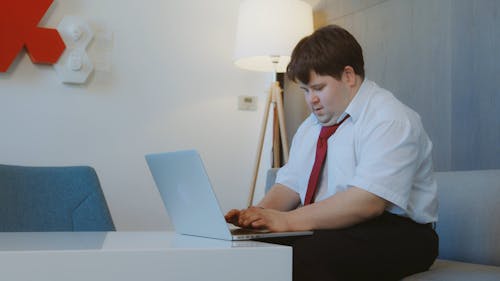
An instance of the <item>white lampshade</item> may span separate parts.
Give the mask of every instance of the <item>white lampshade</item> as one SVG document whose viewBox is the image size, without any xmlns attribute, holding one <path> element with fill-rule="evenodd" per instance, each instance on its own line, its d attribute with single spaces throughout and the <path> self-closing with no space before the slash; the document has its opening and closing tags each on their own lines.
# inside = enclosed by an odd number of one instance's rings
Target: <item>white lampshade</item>
<svg viewBox="0 0 500 281">
<path fill-rule="evenodd" d="M 235 48 L 234 55 L 235 63 L 238 67 L 250 70 L 270 72 L 285 72 L 293 49 L 300 39 L 312 33 L 313 29 L 312 8 L 309 4 L 299 0 L 243 0 L 240 5 Z"/>
</svg>

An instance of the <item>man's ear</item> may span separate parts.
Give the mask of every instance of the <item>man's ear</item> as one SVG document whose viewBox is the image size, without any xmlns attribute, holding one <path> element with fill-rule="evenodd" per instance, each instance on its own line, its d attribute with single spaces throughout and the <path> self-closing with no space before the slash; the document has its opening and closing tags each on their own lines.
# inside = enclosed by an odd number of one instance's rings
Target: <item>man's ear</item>
<svg viewBox="0 0 500 281">
<path fill-rule="evenodd" d="M 342 79 L 343 79 L 345 83 L 352 87 L 355 86 L 356 82 L 356 74 L 354 70 L 351 66 L 345 66 L 344 71 L 342 75 Z"/>
</svg>

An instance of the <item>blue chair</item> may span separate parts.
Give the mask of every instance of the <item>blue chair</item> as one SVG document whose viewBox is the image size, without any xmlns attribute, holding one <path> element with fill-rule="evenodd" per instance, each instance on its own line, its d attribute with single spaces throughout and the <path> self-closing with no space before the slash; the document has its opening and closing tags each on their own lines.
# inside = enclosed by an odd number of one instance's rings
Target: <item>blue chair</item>
<svg viewBox="0 0 500 281">
<path fill-rule="evenodd" d="M 4 165 L 0 165 L 0 231 L 6 232 L 57 231 L 114 231 L 115 228 L 96 173 L 93 168 L 85 166 L 61 167 L 31 167 Z"/>
</svg>

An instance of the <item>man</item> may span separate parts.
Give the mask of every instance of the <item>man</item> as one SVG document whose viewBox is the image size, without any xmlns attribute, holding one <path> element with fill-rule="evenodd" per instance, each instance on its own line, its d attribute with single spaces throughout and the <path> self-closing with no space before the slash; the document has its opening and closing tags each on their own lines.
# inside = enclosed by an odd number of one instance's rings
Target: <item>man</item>
<svg viewBox="0 0 500 281">
<path fill-rule="evenodd" d="M 431 225 L 437 220 L 436 184 L 433 177 L 431 154 L 432 145 L 423 128 L 418 114 L 400 102 L 390 93 L 364 77 L 364 64 L 361 46 L 351 34 L 339 26 L 331 25 L 320 29 L 300 41 L 295 48 L 286 72 L 289 78 L 298 82 L 305 93 L 305 99 L 312 113 L 301 125 L 297 131 L 292 143 L 289 162 L 278 171 L 276 183 L 257 206 L 242 210 L 231 210 L 226 216 L 227 221 L 243 227 L 262 228 L 277 231 L 314 230 L 314 235 L 305 237 L 273 239 L 266 241 L 293 246 L 293 280 L 398 280 L 405 276 L 428 269 L 437 256 L 438 238 Z"/>
</svg>

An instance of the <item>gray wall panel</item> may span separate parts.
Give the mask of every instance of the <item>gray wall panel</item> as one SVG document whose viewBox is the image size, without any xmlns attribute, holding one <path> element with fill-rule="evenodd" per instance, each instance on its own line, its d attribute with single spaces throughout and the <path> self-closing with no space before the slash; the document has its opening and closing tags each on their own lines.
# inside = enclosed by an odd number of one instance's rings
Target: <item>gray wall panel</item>
<svg viewBox="0 0 500 281">
<path fill-rule="evenodd" d="M 500 22 L 499 17 L 500 1 L 492 0 L 478 0 L 474 1 L 458 0 L 453 2 L 452 31 L 453 54 L 452 59 L 452 110 L 452 169 L 460 170 L 469 169 L 487 169 L 500 167 L 500 66 Z"/>
</svg>

